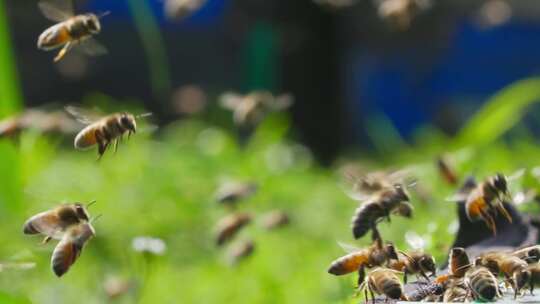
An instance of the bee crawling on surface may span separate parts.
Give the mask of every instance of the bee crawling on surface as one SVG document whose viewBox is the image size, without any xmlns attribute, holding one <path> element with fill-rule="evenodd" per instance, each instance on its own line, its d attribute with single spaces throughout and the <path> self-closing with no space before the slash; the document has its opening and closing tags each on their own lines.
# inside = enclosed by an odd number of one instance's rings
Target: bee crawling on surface
<svg viewBox="0 0 540 304">
<path fill-rule="evenodd" d="M 524 260 L 529 264 L 539 263 L 540 259 L 540 245 L 534 245 L 532 246 L 526 247 L 518 249 L 511 253 L 512 255 Z"/>
<path fill-rule="evenodd" d="M 53 252 L 51 260 L 52 268 L 55 274 L 59 277 L 65 274 L 75 262 L 80 255 L 83 248 L 87 241 L 95 236 L 95 231 L 91 223 L 87 209 L 94 201 L 85 206 L 79 203 L 61 205 L 51 210 L 39 213 L 26 221 L 23 230 L 24 234 L 40 234 L 45 235 L 44 244 L 53 239 L 60 240 Z"/>
<path fill-rule="evenodd" d="M 375 302 L 375 298 L 374 293 L 385 296 L 390 299 L 401 300 L 407 301 L 407 298 L 404 293 L 402 283 L 397 275 L 402 273 L 398 271 L 381 267 L 377 267 L 370 271 L 363 282 L 362 282 L 358 288 L 358 293 L 363 291 L 367 303 L 369 298 L 368 295 L 368 290 L 374 304 Z"/>
<path fill-rule="evenodd" d="M 66 111 L 75 117 L 79 122 L 88 125 L 76 135 L 74 142 L 74 148 L 83 150 L 90 148 L 97 144 L 98 148 L 99 159 L 101 158 L 111 143 L 114 143 L 114 149 L 117 150 L 118 144 L 122 139 L 123 135 L 127 132 L 129 138 L 132 133 L 136 133 L 137 128 L 136 119 L 152 115 L 151 113 L 147 113 L 136 116 L 127 112 L 115 113 L 96 119 L 89 118 L 89 116 L 82 114 L 83 110 L 72 106 L 67 106 Z"/>
<path fill-rule="evenodd" d="M 465 202 L 465 208 L 468 219 L 472 222 L 480 220 L 484 221 L 489 229 L 496 235 L 495 217 L 500 213 L 511 223 L 512 219 L 510 215 L 502 203 L 513 201 L 508 188 L 508 183 L 522 176 L 524 171 L 519 170 L 511 176 L 507 177 L 502 174 L 498 173 L 479 184 L 477 184 L 469 191 L 462 191 L 448 200 L 459 202 Z"/>
<path fill-rule="evenodd" d="M 43 14 L 49 19 L 58 23 L 48 28 L 39 36 L 37 44 L 38 49 L 47 51 L 61 48 L 53 62 L 57 62 L 63 58 L 73 47 L 77 46 L 80 50 L 88 55 L 95 56 L 107 53 L 105 48 L 92 37 L 101 31 L 101 25 L 99 19 L 109 13 L 98 15 L 90 13 L 74 15 L 73 5 L 70 0 L 41 0 L 38 5 Z"/>
<path fill-rule="evenodd" d="M 499 289 L 498 284 L 496 277 L 492 274 L 490 270 L 484 267 L 480 266 L 475 266 L 468 269 L 465 275 L 464 280 L 465 284 L 471 292 L 472 297 L 476 300 L 487 301 L 493 301 L 496 297 L 500 297 L 502 296 Z"/>
<path fill-rule="evenodd" d="M 527 262 L 515 256 L 502 252 L 489 252 L 483 254 L 476 258 L 475 263 L 477 265 L 484 266 L 497 276 L 500 271 L 513 288 L 514 292 L 514 298 L 516 298 L 521 289 L 529 282 L 531 274 L 528 268 Z"/>
<path fill-rule="evenodd" d="M 399 271 L 404 273 L 404 283 L 407 284 L 407 274 L 416 274 L 420 275 L 428 281 L 429 279 L 427 273 L 430 273 L 431 277 L 436 275 L 436 267 L 434 258 L 429 254 L 417 251 L 408 253 L 401 251 L 397 251 L 401 256 L 397 261 L 393 261 L 389 263 L 389 268 Z"/>
</svg>

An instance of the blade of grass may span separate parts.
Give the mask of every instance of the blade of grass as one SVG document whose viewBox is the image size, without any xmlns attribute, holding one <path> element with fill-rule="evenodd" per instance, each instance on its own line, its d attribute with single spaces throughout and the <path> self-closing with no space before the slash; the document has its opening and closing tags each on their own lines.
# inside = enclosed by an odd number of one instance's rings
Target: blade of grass
<svg viewBox="0 0 540 304">
<path fill-rule="evenodd" d="M 0 0 L 0 79 L 0 117 L 4 117 L 11 114 L 21 108 L 22 104 L 22 100 L 19 87 L 17 74 L 15 70 L 14 59 L 12 52 L 12 46 L 8 28 L 8 23 L 4 0 Z"/>
<path fill-rule="evenodd" d="M 504 88 L 489 100 L 469 121 L 462 129 L 457 137 L 457 141 L 458 145 L 478 145 L 487 144 L 497 139 L 514 126 L 520 121 L 529 105 L 540 101 L 540 78 L 530 78 L 519 81 Z"/>
<path fill-rule="evenodd" d="M 128 0 L 127 2 L 144 47 L 150 74 L 150 80 L 154 96 L 160 100 L 164 100 L 166 96 L 169 92 L 171 87 L 170 73 L 168 67 L 167 55 L 162 36 L 160 32 L 158 24 L 147 1 L 135 0 Z"/>
</svg>

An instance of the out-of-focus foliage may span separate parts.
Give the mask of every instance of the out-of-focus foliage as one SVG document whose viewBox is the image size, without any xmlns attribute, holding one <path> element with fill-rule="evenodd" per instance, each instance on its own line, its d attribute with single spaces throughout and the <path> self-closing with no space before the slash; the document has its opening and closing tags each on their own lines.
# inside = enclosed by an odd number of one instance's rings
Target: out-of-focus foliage
<svg viewBox="0 0 540 304">
<path fill-rule="evenodd" d="M 0 0 L 0 117 L 3 117 L 12 113 L 19 108 L 22 101 L 18 86 L 17 75 L 15 72 L 14 63 L 14 59 L 12 55 L 12 50 L 11 41 L 7 24 L 4 0 Z"/>
</svg>

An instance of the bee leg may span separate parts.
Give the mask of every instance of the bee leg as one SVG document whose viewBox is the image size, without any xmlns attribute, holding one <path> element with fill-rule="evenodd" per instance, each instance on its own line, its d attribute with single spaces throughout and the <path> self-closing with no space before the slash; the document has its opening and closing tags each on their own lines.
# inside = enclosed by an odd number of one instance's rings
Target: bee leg
<svg viewBox="0 0 540 304">
<path fill-rule="evenodd" d="M 363 265 L 359 267 L 358 272 L 359 275 L 358 280 L 358 284 L 360 287 L 362 283 L 363 283 L 365 279 L 365 269 L 364 265 Z"/>
<path fill-rule="evenodd" d="M 66 43 L 63 48 L 62 48 L 54 59 L 54 60 L 52 61 L 57 62 L 63 58 L 67 52 L 71 49 L 72 45 L 72 44 L 71 40 L 70 42 Z"/>
<path fill-rule="evenodd" d="M 407 284 L 407 280 L 409 279 L 407 279 L 408 275 L 407 270 L 406 268 L 403 272 L 404 272 L 404 284 Z"/>
<path fill-rule="evenodd" d="M 534 296 L 533 292 L 534 288 L 534 286 L 532 282 L 530 282 L 530 292 L 531 296 Z"/>
<path fill-rule="evenodd" d="M 117 139 L 115 140 L 114 141 L 114 152 L 116 153 L 118 149 L 118 144 L 119 140 Z"/>
<path fill-rule="evenodd" d="M 107 142 L 103 143 L 99 143 L 98 149 L 99 157 L 98 155 L 98 160 L 100 160 L 105 152 L 109 144 L 110 143 Z"/>
<path fill-rule="evenodd" d="M 512 223 L 512 218 L 508 212 L 507 211 L 502 204 L 503 203 L 499 203 L 498 205 L 497 203 L 497 208 L 503 215 L 508 221 L 510 223 Z"/>
<path fill-rule="evenodd" d="M 52 238 L 53 237 L 47 236 L 43 239 L 42 243 L 43 245 L 48 243 Z"/>
<path fill-rule="evenodd" d="M 375 304 L 375 299 L 376 301 L 374 294 L 373 290 L 372 290 L 371 286 L 368 285 L 369 292 L 371 296 L 372 300 L 372 303 Z"/>
</svg>

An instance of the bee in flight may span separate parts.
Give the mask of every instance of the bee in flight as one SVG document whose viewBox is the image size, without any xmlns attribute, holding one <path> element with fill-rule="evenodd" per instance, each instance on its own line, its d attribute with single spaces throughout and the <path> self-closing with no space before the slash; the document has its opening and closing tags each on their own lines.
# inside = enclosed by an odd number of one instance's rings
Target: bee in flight
<svg viewBox="0 0 540 304">
<path fill-rule="evenodd" d="M 136 122 L 137 118 L 145 117 L 151 115 L 151 113 L 147 113 L 136 116 L 127 112 L 116 113 L 94 120 L 90 119 L 89 116 L 82 114 L 82 111 L 72 106 L 67 106 L 66 111 L 73 115 L 79 122 L 88 125 L 76 135 L 74 142 L 74 147 L 77 149 L 86 149 L 98 144 L 98 149 L 99 159 L 101 158 L 110 144 L 113 143 L 117 151 L 118 143 L 126 132 L 128 133 L 128 139 L 131 134 L 136 132 L 137 127 Z"/>
<path fill-rule="evenodd" d="M 223 218 L 217 223 L 215 231 L 216 231 L 216 245 L 221 246 L 233 239 L 240 230 L 251 222 L 252 218 L 251 214 L 245 213 L 233 213 Z"/>
<path fill-rule="evenodd" d="M 170 19 L 181 20 L 190 16 L 206 4 L 207 0 L 166 0 L 164 7 L 164 11 L 166 16 Z"/>
<path fill-rule="evenodd" d="M 26 221 L 23 228 L 24 234 L 41 234 L 45 236 L 43 244 L 53 239 L 60 240 L 53 252 L 51 262 L 53 272 L 59 277 L 66 273 L 80 255 L 83 248 L 87 241 L 95 236 L 95 231 L 92 225 L 87 209 L 94 201 L 85 206 L 79 203 L 67 204 L 61 205 L 51 210 L 39 213 Z"/>
<path fill-rule="evenodd" d="M 499 212 L 510 222 L 512 222 L 512 217 L 504 207 L 503 202 L 511 202 L 512 200 L 508 187 L 508 183 L 522 176 L 524 171 L 520 170 L 508 178 L 502 174 L 498 173 L 473 187 L 470 187 L 470 191 L 462 191 L 448 200 L 459 202 L 465 202 L 465 208 L 468 219 L 472 222 L 480 220 L 484 221 L 489 229 L 496 235 L 496 229 L 495 218 Z"/>
<path fill-rule="evenodd" d="M 96 56 L 107 53 L 107 49 L 92 37 L 101 31 L 101 25 L 99 19 L 109 13 L 98 15 L 90 13 L 74 15 L 73 5 L 70 0 L 42 0 L 37 4 L 45 17 L 58 23 L 48 28 L 39 36 L 37 44 L 38 49 L 47 51 L 62 48 L 54 59 L 54 63 L 60 60 L 75 46 L 87 55 Z"/>
<path fill-rule="evenodd" d="M 220 105 L 224 108 L 233 111 L 233 117 L 234 121 L 238 126 L 253 125 L 257 124 L 264 116 L 267 112 L 274 111 L 279 111 L 289 108 L 293 103 L 293 98 L 290 94 L 286 94 L 275 96 L 271 93 L 267 91 L 255 91 L 244 96 L 231 92 L 224 93 L 220 98 Z"/>
</svg>

